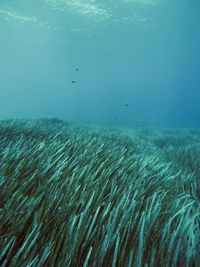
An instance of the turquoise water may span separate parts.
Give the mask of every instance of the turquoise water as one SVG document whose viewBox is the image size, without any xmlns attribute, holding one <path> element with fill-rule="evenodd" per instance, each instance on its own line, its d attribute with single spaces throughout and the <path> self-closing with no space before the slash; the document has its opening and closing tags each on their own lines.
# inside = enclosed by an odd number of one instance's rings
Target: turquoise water
<svg viewBox="0 0 200 267">
<path fill-rule="evenodd" d="M 200 19 L 200 2 L 196 0 L 191 1 L 187 0 L 106 0 L 102 1 L 90 0 L 42 0 L 38 1 L 24 0 L 7 1 L 1 0 L 0 6 L 0 118 L 17 118 L 56 117 L 72 122 L 117 126 L 199 127 L 200 110 L 199 106 L 200 94 L 200 35 L 199 31 Z"/>
</svg>

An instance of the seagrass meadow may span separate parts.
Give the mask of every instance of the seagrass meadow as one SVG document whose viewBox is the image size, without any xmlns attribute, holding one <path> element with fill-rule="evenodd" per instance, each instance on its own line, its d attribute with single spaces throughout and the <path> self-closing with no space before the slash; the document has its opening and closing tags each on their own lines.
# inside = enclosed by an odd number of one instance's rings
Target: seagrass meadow
<svg viewBox="0 0 200 267">
<path fill-rule="evenodd" d="M 41 266 L 71 266 L 75 267 L 100 266 L 141 267 L 200 266 L 200 233 L 199 229 L 200 211 L 200 131 L 196 130 L 180 129 L 132 128 L 124 129 L 74 125 L 55 119 L 21 120 L 0 120 L 0 266 L 18 266 L 22 267 Z"/>
</svg>

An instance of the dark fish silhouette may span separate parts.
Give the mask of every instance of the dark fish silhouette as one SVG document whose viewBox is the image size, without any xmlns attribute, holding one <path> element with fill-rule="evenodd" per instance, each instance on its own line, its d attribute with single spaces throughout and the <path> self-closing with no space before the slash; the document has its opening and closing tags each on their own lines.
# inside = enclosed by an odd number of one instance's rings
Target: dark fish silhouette
<svg viewBox="0 0 200 267">
<path fill-rule="evenodd" d="M 130 105 L 126 104 L 123 106 L 127 107 Z"/>
<path fill-rule="evenodd" d="M 74 81 L 73 79 L 72 83 L 76 83 L 75 79 Z"/>
<path fill-rule="evenodd" d="M 117 117 L 113 117 L 113 120 L 117 120 Z"/>
<path fill-rule="evenodd" d="M 79 68 L 75 68 L 76 71 L 79 71 Z"/>
</svg>

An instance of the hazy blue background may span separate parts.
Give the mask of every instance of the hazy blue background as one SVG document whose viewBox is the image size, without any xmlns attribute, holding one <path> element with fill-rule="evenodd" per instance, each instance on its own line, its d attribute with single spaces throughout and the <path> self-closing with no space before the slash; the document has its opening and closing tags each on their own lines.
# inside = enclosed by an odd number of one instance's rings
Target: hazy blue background
<svg viewBox="0 0 200 267">
<path fill-rule="evenodd" d="M 8 1 L 0 0 L 0 118 L 15 117 L 57 117 L 71 122 L 92 123 L 107 125 L 181 127 L 200 127 L 200 0 L 92 0 L 18 0 Z"/>
</svg>

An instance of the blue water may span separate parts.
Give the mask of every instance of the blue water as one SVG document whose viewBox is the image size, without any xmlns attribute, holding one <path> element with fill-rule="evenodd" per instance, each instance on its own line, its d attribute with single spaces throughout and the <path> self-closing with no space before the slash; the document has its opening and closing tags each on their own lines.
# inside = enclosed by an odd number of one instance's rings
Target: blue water
<svg viewBox="0 0 200 267">
<path fill-rule="evenodd" d="M 86 123 L 115 126 L 138 126 L 179 127 L 200 127 L 200 29 L 200 1 L 196 0 L 93 0 L 36 0 L 18 0 L 12 1 L 0 0 L 0 118 L 18 118 L 57 117 L 71 122 Z"/>
</svg>

